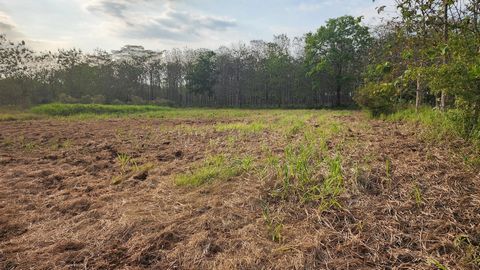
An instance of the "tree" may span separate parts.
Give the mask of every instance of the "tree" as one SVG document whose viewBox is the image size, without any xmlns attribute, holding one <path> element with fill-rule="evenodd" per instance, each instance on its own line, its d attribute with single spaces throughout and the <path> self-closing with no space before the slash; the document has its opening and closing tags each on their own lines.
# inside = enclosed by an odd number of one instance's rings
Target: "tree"
<svg viewBox="0 0 480 270">
<path fill-rule="evenodd" d="M 217 80 L 217 72 L 215 64 L 215 57 L 216 55 L 213 51 L 208 50 L 200 52 L 197 58 L 186 74 L 187 87 L 192 93 L 199 94 L 208 94 L 210 97 L 213 93 L 213 87 Z"/>
<path fill-rule="evenodd" d="M 336 98 L 335 105 L 340 106 L 342 94 L 348 88 L 353 91 L 353 83 L 358 79 L 364 61 L 363 57 L 372 40 L 369 32 L 369 28 L 361 24 L 362 17 L 343 16 L 335 19 L 328 20 L 326 25 L 319 28 L 316 33 L 308 33 L 306 37 L 306 61 L 309 68 L 308 76 L 311 76 L 315 86 L 318 87 L 323 81 L 319 79 L 321 74 L 325 72 L 333 78 L 335 85 L 335 90 Z"/>
</svg>

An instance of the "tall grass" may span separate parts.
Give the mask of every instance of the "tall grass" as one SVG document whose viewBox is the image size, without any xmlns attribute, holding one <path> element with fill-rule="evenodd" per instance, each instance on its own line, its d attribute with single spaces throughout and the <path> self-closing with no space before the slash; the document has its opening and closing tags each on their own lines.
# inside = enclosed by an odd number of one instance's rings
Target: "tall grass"
<svg viewBox="0 0 480 270">
<path fill-rule="evenodd" d="M 418 123 L 426 127 L 422 131 L 426 138 L 436 141 L 446 141 L 461 138 L 471 141 L 475 146 L 480 147 L 480 126 L 465 128 L 465 120 L 461 112 L 457 110 L 450 110 L 446 112 L 442 112 L 432 108 L 425 107 L 416 112 L 413 108 L 399 111 L 391 115 L 384 116 L 384 119 L 395 121 L 408 121 Z"/>
<path fill-rule="evenodd" d="M 55 103 L 53 104 L 49 104 L 41 105 L 34 107 L 30 110 L 32 113 L 49 115 L 50 116 L 68 116 L 84 114 L 133 114 L 171 110 L 172 108 L 149 105 L 112 105 L 90 104 L 67 104 Z"/>
</svg>

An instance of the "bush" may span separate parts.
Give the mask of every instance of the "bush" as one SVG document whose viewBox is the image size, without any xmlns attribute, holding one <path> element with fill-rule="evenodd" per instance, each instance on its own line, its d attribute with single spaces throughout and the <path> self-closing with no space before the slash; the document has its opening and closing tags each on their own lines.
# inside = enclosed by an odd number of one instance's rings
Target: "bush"
<svg viewBox="0 0 480 270">
<path fill-rule="evenodd" d="M 395 88 L 393 84 L 389 83 L 368 83 L 360 89 L 358 89 L 354 99 L 362 108 L 366 109 L 371 112 L 373 116 L 378 116 L 382 114 L 389 114 L 395 112 Z"/>
<path fill-rule="evenodd" d="M 113 105 L 122 105 L 125 103 L 123 102 L 118 99 L 114 99 L 111 103 Z"/>
<path fill-rule="evenodd" d="M 66 104 L 74 103 L 78 103 L 79 100 L 70 96 L 70 95 L 64 93 L 60 93 L 58 96 L 58 102 L 63 103 L 68 103 Z"/>
<path fill-rule="evenodd" d="M 145 105 L 146 103 L 146 101 L 142 98 L 138 96 L 132 96 L 131 99 L 130 104 L 135 105 Z"/>
<path fill-rule="evenodd" d="M 106 103 L 106 99 L 104 95 L 96 95 L 91 98 L 91 102 L 94 104 L 104 104 Z"/>
<path fill-rule="evenodd" d="M 167 99 L 165 99 L 158 98 L 154 100 L 149 102 L 149 104 L 154 105 L 161 106 L 174 107 L 175 105 L 176 104 L 172 101 Z"/>
<path fill-rule="evenodd" d="M 79 99 L 79 103 L 84 104 L 88 104 L 92 103 L 92 97 L 89 95 L 85 95 L 83 96 Z"/>
</svg>

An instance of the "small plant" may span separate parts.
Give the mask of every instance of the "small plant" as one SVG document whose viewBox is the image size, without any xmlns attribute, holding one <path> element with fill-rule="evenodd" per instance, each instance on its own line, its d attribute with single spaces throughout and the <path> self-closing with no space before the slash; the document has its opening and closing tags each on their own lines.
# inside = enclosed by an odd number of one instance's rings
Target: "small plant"
<svg viewBox="0 0 480 270">
<path fill-rule="evenodd" d="M 263 207 L 263 217 L 265 222 L 267 226 L 268 231 L 272 241 L 279 243 L 283 241 L 282 230 L 283 232 L 283 224 L 274 218 L 271 217 L 270 211 L 268 207 L 269 206 L 265 204 Z"/>
<path fill-rule="evenodd" d="M 119 153 L 117 156 L 117 161 L 119 162 L 121 169 L 122 173 L 126 173 L 129 168 L 129 167 L 132 163 L 135 167 L 136 166 L 136 162 L 132 160 L 132 159 L 128 154 L 124 153 Z"/>
<path fill-rule="evenodd" d="M 385 161 L 385 171 L 387 187 L 390 188 L 392 184 L 392 174 L 391 161 L 388 157 Z"/>
<path fill-rule="evenodd" d="M 125 153 L 121 153 L 117 155 L 117 160 L 120 165 L 120 174 L 116 176 L 112 179 L 112 184 L 117 185 L 130 177 L 134 176 L 137 180 L 144 180 L 147 176 L 149 171 L 154 168 L 154 164 L 150 163 L 142 164 L 144 165 L 139 165 L 132 157 Z M 134 174 L 138 174 L 135 177 Z"/>
<path fill-rule="evenodd" d="M 55 139 L 50 142 L 50 147 L 52 150 L 67 149 L 71 147 L 72 147 L 73 143 L 70 139 L 65 139 L 67 140 L 62 141 L 59 139 Z"/>
<path fill-rule="evenodd" d="M 412 190 L 412 195 L 414 199 L 417 206 L 418 207 L 420 207 L 423 201 L 422 196 L 422 194 L 420 188 L 419 189 L 418 185 L 415 185 Z"/>
<path fill-rule="evenodd" d="M 472 241 L 470 237 L 467 235 L 459 235 L 459 236 L 455 238 L 454 243 L 455 246 L 463 251 L 464 254 L 463 259 L 466 263 L 472 265 L 476 267 L 480 267 L 480 245 L 474 241 Z"/>
<path fill-rule="evenodd" d="M 391 177 L 391 163 L 390 159 L 387 158 L 385 161 L 385 169 L 386 177 L 390 179 Z"/>
<path fill-rule="evenodd" d="M 429 265 L 433 265 L 435 267 L 439 270 L 449 270 L 448 268 L 435 259 L 431 258 L 427 260 L 427 262 Z"/>
<path fill-rule="evenodd" d="M 17 143 L 21 146 L 20 147 L 27 151 L 32 151 L 39 146 L 32 140 L 30 140 L 24 137 L 25 136 L 21 136 L 17 139 Z"/>
</svg>

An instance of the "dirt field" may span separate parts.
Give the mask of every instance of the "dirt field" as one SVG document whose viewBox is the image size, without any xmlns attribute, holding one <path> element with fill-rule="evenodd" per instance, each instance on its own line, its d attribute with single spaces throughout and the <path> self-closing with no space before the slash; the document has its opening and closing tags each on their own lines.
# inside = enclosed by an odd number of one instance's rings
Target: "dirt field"
<svg viewBox="0 0 480 270">
<path fill-rule="evenodd" d="M 357 112 L 303 111 L 267 111 L 242 117 L 187 119 L 152 119 L 114 118 L 107 120 L 78 120 L 60 119 L 0 122 L 0 268 L 5 269 L 443 269 L 480 269 L 480 174 L 463 162 L 463 142 L 453 142 L 447 147 L 423 139 L 419 126 L 369 119 Z"/>
</svg>

